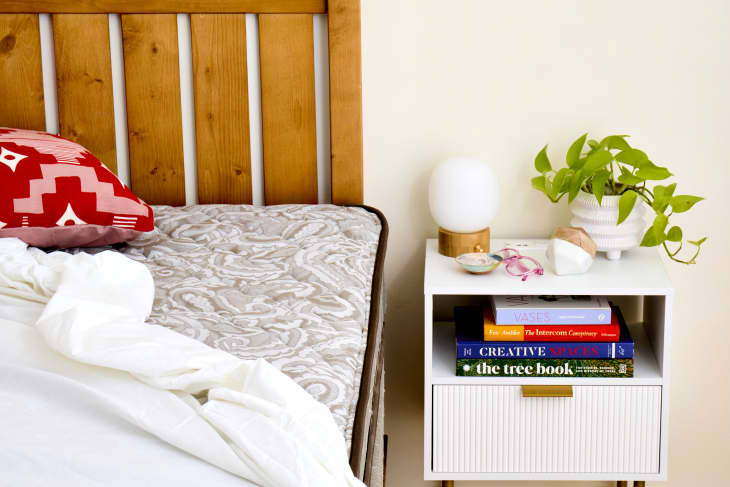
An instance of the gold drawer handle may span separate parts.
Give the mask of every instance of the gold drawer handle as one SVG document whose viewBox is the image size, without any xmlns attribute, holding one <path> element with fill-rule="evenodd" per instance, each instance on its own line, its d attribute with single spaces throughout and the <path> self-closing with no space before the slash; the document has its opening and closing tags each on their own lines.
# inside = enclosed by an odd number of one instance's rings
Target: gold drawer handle
<svg viewBox="0 0 730 487">
<path fill-rule="evenodd" d="M 523 397 L 573 397 L 573 390 L 572 385 L 522 385 L 521 388 Z"/>
</svg>

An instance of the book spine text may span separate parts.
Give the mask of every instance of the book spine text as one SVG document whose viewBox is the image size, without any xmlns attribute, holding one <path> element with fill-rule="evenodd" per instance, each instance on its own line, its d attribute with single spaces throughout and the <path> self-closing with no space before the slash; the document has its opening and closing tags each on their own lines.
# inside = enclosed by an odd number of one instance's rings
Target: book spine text
<svg viewBox="0 0 730 487">
<path fill-rule="evenodd" d="M 617 325 L 551 325 L 547 326 L 535 325 L 496 325 L 484 324 L 484 341 L 515 341 L 520 342 L 524 341 L 577 342 L 618 342 L 621 328 Z"/>
<path fill-rule="evenodd" d="M 593 377 L 614 378 L 633 377 L 633 359 L 609 359 L 605 360 L 597 359 L 456 359 L 456 376 L 496 377 Z"/>
<path fill-rule="evenodd" d="M 611 324 L 611 310 L 599 308 L 589 309 L 554 309 L 514 308 L 496 308 L 496 324 L 501 325 L 587 325 Z"/>
<path fill-rule="evenodd" d="M 520 342 L 477 342 L 473 343 L 458 343 L 457 348 L 457 358 L 589 358 L 595 359 L 618 358 L 633 358 L 634 344 L 630 342 L 611 343 L 607 342 L 587 342 L 583 343 L 563 342 L 546 343 L 542 342 L 530 342 L 526 343 Z"/>
</svg>

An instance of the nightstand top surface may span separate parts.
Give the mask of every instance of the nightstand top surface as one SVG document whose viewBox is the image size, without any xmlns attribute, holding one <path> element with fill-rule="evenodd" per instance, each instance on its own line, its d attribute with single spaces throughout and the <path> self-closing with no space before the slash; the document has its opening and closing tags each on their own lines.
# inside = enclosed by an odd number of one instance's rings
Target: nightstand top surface
<svg viewBox="0 0 730 487">
<path fill-rule="evenodd" d="M 584 274 L 559 276 L 554 273 L 545 254 L 547 239 L 491 239 L 492 252 L 507 247 L 516 248 L 521 254 L 531 256 L 541 263 L 545 271 L 544 276 L 531 276 L 524 282 L 518 277 L 508 275 L 502 265 L 489 274 L 475 275 L 467 273 L 454 259 L 439 254 L 437 239 L 427 239 L 424 287 L 425 294 L 577 294 L 606 295 L 672 295 L 673 288 L 657 250 L 653 248 L 639 248 L 623 252 L 619 260 L 609 261 L 603 252 L 598 252 L 590 269 Z"/>
</svg>

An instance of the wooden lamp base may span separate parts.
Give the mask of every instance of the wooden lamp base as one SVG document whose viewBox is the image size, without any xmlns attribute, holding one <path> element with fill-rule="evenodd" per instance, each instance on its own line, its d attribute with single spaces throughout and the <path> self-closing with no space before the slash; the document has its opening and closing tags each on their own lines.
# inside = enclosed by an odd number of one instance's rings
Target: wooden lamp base
<svg viewBox="0 0 730 487">
<path fill-rule="evenodd" d="M 490 252 L 490 228 L 488 227 L 480 231 L 469 233 L 458 233 L 449 231 L 439 227 L 438 236 L 438 249 L 440 254 L 450 257 L 455 257 L 466 253 L 477 252 Z"/>
</svg>

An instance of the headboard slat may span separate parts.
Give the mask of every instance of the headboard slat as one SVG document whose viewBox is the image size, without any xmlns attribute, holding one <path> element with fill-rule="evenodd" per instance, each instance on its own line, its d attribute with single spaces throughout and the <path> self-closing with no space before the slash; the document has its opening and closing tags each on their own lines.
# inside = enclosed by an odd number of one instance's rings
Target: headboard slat
<svg viewBox="0 0 730 487">
<path fill-rule="evenodd" d="M 113 96 L 111 66 L 108 15 L 102 14 L 54 14 L 53 19 L 53 29 L 57 84 L 59 125 L 60 135 L 78 142 L 99 158 L 113 172 L 117 173 L 116 148 L 114 118 L 109 115 L 113 113 Z"/>
<path fill-rule="evenodd" d="M 201 204 L 213 203 L 250 204 L 252 200 L 251 159 L 246 48 L 246 20 L 244 14 L 192 14 L 191 20 L 197 153 L 198 199 Z"/>
<path fill-rule="evenodd" d="M 265 204 L 300 203 L 317 203 L 317 167 L 313 29 L 313 16 L 306 14 L 265 14 L 259 16 L 260 58 Z"/>
<path fill-rule="evenodd" d="M 121 15 L 123 42 L 130 165 L 131 188 L 137 195 L 150 204 L 185 205 L 185 194 L 178 43 L 177 32 L 177 19 L 175 14 L 131 15 Z"/>
<path fill-rule="evenodd" d="M 184 13 L 326 13 L 326 0 L 3 0 L 0 11 L 5 12 L 32 13 Z"/>
<path fill-rule="evenodd" d="M 329 12 L 328 19 L 329 29 L 330 121 L 331 125 L 330 134 L 332 202 L 336 204 L 361 204 L 363 200 L 363 132 L 362 109 L 361 39 L 360 0 L 329 0 Z"/>
<path fill-rule="evenodd" d="M 41 130 L 45 130 L 45 122 L 39 20 L 37 14 L 0 14 L 0 126 Z"/>
</svg>

